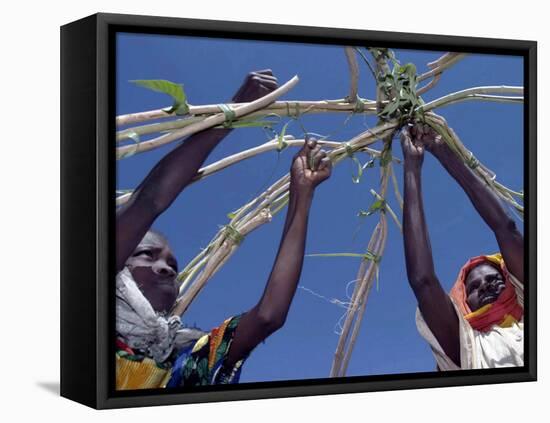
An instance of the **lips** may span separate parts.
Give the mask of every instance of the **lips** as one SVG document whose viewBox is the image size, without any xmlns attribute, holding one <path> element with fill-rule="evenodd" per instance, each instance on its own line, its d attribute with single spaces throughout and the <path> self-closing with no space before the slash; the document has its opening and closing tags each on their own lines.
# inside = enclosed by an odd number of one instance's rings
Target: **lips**
<svg viewBox="0 0 550 423">
<path fill-rule="evenodd" d="M 168 286 L 173 287 L 174 285 L 174 280 L 172 279 L 164 279 L 156 282 L 157 285 L 164 286 Z"/>
<path fill-rule="evenodd" d="M 498 298 L 498 295 L 494 294 L 487 294 L 481 298 L 481 303 L 485 304 L 493 302 Z"/>
</svg>

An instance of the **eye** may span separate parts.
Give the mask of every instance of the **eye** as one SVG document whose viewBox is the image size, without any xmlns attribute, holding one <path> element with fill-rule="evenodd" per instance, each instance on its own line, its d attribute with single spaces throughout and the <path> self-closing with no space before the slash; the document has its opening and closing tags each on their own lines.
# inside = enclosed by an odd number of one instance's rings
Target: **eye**
<svg viewBox="0 0 550 423">
<path fill-rule="evenodd" d="M 152 252 L 149 250 L 142 250 L 133 255 L 136 257 L 143 256 L 150 258 L 154 257 L 153 256 Z"/>
<path fill-rule="evenodd" d="M 502 281 L 502 279 L 500 275 L 498 274 L 494 274 L 496 275 L 492 275 L 489 279 L 488 277 L 489 281 L 494 282 L 498 282 Z"/>
<path fill-rule="evenodd" d="M 470 295 L 473 291 L 479 287 L 479 282 L 474 282 L 470 284 L 467 289 L 467 295 Z"/>
</svg>

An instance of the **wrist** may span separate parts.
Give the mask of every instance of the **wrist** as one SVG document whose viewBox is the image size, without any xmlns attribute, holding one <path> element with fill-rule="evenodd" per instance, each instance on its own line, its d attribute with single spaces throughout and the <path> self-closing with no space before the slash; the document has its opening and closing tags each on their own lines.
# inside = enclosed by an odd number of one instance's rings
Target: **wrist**
<svg viewBox="0 0 550 423">
<path fill-rule="evenodd" d="M 419 174 L 421 173 L 422 165 L 422 163 L 418 161 L 410 160 L 405 160 L 404 165 L 404 169 L 406 173 Z"/>
<path fill-rule="evenodd" d="M 441 144 L 433 146 L 430 150 L 431 153 L 440 161 L 447 160 L 449 157 L 449 153 L 453 154 L 449 147 L 446 143 L 441 143 Z"/>
<path fill-rule="evenodd" d="M 310 184 L 301 184 L 291 181 L 289 189 L 289 194 L 299 200 L 311 202 L 314 195 L 315 187 Z"/>
</svg>

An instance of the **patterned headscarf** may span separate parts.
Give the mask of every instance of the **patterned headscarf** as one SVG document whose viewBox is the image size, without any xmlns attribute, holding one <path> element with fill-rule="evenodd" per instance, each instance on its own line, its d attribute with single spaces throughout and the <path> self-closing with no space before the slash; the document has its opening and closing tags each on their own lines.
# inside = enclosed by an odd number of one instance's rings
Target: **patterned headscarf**
<svg viewBox="0 0 550 423">
<path fill-rule="evenodd" d="M 450 292 L 451 297 L 473 329 L 483 332 L 489 331 L 492 326 L 496 324 L 502 327 L 509 327 L 515 322 L 521 319 L 523 312 L 523 308 L 518 302 L 515 288 L 510 279 L 510 275 L 500 253 L 490 255 L 483 255 L 472 258 L 461 268 L 457 279 Z M 474 268 L 483 263 L 491 264 L 499 269 L 503 276 L 505 281 L 505 288 L 500 294 L 495 302 L 481 307 L 477 310 L 472 312 L 467 302 L 466 287 L 465 283 L 468 273 Z"/>
<path fill-rule="evenodd" d="M 137 286 L 129 270 L 126 266 L 116 277 L 116 327 L 117 337 L 129 347 L 142 350 L 157 362 L 162 363 L 168 358 L 174 349 L 178 350 L 192 344 L 206 333 L 198 329 L 183 327 L 179 316 L 173 316 L 165 317 L 156 312 Z"/>
</svg>

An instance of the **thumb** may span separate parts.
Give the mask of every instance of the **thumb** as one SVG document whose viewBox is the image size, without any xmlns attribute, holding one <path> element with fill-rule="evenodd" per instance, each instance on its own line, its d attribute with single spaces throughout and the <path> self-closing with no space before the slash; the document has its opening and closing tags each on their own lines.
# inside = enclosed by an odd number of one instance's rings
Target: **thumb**
<svg viewBox="0 0 550 423">
<path fill-rule="evenodd" d="M 410 140 L 411 138 L 411 134 L 408 126 L 404 126 L 401 131 L 401 137 L 400 137 L 402 142 L 406 140 Z"/>
</svg>

